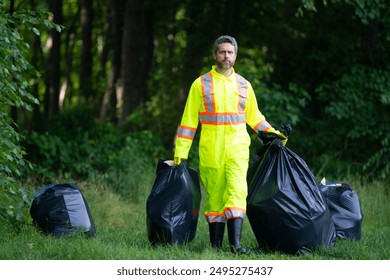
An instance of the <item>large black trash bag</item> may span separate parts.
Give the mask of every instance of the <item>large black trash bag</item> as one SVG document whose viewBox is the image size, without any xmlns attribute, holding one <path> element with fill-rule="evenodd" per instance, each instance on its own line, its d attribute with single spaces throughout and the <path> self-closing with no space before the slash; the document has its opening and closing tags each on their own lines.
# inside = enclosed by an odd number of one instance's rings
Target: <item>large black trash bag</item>
<svg viewBox="0 0 390 280">
<path fill-rule="evenodd" d="M 34 193 L 35 199 L 34 199 L 30 208 L 30 214 L 33 220 L 33 222 L 43 233 L 52 235 L 58 237 L 65 237 L 77 233 L 85 233 L 88 237 L 93 237 L 96 231 L 94 223 L 87 203 L 82 193 L 76 184 L 67 183 L 65 184 L 54 184 L 46 185 Z"/>
<path fill-rule="evenodd" d="M 361 240 L 361 228 L 363 217 L 360 201 L 358 196 L 351 186 L 345 183 L 339 183 L 335 182 L 329 183 L 321 182 L 321 190 L 327 201 L 336 230 L 337 237 L 344 239 L 348 239 Z"/>
<path fill-rule="evenodd" d="M 160 159 L 157 165 L 155 182 L 147 201 L 147 227 L 148 239 L 153 245 L 160 244 L 177 244 L 181 245 L 189 242 L 195 237 L 198 219 L 201 196 L 198 174 L 197 171 L 188 167 L 183 163 L 179 165 L 174 165 L 172 161 L 164 161 Z"/>
<path fill-rule="evenodd" d="M 326 201 L 319 188 L 319 184 L 305 162 L 301 158 L 288 148 L 283 146 L 280 140 L 276 139 L 268 143 L 259 151 L 257 156 L 251 161 L 248 173 L 248 183 L 247 216 L 260 248 L 280 251 L 293 254 L 307 251 L 320 246 L 331 247 L 334 243 L 336 238 L 334 225 Z"/>
</svg>

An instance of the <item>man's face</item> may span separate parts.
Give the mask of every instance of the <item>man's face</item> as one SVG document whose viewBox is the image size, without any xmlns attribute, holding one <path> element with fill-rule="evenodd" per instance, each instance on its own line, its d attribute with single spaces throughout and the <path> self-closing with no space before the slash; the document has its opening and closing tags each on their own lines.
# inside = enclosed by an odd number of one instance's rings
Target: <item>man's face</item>
<svg viewBox="0 0 390 280">
<path fill-rule="evenodd" d="M 216 61 L 217 67 L 221 68 L 226 70 L 234 66 L 236 58 L 236 55 L 235 50 L 233 45 L 229 43 L 223 43 L 219 45 L 217 50 L 215 54 L 214 52 L 214 57 Z"/>
</svg>

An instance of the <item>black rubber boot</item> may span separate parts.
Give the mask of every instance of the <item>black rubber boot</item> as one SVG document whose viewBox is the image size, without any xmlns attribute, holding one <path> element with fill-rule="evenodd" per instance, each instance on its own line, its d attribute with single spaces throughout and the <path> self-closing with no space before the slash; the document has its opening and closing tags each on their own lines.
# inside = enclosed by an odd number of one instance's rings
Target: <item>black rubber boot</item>
<svg viewBox="0 0 390 280">
<path fill-rule="evenodd" d="M 241 245 L 241 235 L 242 231 L 243 219 L 239 218 L 232 218 L 227 221 L 228 234 L 231 251 L 232 253 L 237 254 L 246 254 L 247 250 L 243 247 Z"/>
<path fill-rule="evenodd" d="M 210 242 L 212 247 L 213 248 L 217 250 L 221 248 L 222 246 L 224 234 L 225 227 L 225 223 L 215 222 L 213 223 L 209 223 Z"/>
</svg>

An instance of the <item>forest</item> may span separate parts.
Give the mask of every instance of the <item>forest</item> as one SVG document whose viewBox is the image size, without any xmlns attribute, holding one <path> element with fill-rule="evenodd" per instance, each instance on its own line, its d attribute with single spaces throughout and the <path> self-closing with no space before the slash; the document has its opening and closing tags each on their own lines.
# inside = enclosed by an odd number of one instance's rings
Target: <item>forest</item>
<svg viewBox="0 0 390 280">
<path fill-rule="evenodd" d="M 131 196 L 138 192 L 137 182 L 131 182 L 132 188 L 128 189 L 128 173 L 145 174 L 145 168 L 153 168 L 159 158 L 172 159 L 175 135 L 192 81 L 213 66 L 212 45 L 218 36 L 227 34 L 236 38 L 239 46 L 235 70 L 252 83 L 261 112 L 276 129 L 284 122 L 292 124 L 293 130 L 287 145 L 304 159 L 318 178 L 326 177 L 332 180 L 343 180 L 350 177 L 366 182 L 379 180 L 389 184 L 390 166 L 390 5 L 389 0 L 269 0 L 213 1 L 207 0 L 163 1 L 141 0 L 18 0 L 0 0 L 0 193 L 1 217 L 18 222 L 24 220 L 20 210 L 30 202 L 28 193 L 20 186 L 31 185 L 36 187 L 52 181 L 91 180 L 99 177 L 120 193 Z M 197 167 L 197 141 L 194 141 L 188 161 L 189 165 Z M 253 142 L 253 151 L 261 144 L 249 129 Z"/>
</svg>

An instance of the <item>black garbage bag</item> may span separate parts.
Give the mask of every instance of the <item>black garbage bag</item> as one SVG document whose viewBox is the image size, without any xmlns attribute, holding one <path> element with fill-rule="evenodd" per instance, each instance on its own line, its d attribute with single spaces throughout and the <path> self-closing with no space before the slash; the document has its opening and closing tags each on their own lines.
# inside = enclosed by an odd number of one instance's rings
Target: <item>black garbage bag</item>
<svg viewBox="0 0 390 280">
<path fill-rule="evenodd" d="M 147 231 L 149 240 L 154 246 L 158 243 L 163 244 L 177 244 L 181 245 L 189 242 L 195 237 L 198 219 L 201 196 L 199 180 L 197 171 L 187 166 L 183 163 L 179 165 L 174 165 L 172 161 L 164 161 L 160 159 L 157 165 L 155 182 L 147 201 Z"/>
<path fill-rule="evenodd" d="M 50 234 L 57 237 L 65 237 L 77 233 L 85 233 L 88 237 L 93 237 L 96 231 L 94 223 L 87 203 L 82 193 L 76 184 L 67 183 L 65 184 L 53 184 L 47 185 L 37 190 L 34 194 L 35 197 L 30 208 L 30 214 L 33 220 L 33 224 L 45 234 Z"/>
<path fill-rule="evenodd" d="M 307 251 L 320 246 L 331 247 L 334 243 L 336 238 L 334 225 L 325 199 L 320 191 L 319 184 L 305 162 L 301 158 L 288 148 L 282 145 L 280 140 L 276 139 L 263 146 L 255 158 L 251 161 L 247 176 L 248 182 L 247 216 L 260 248 L 280 251 L 293 254 Z"/>
<path fill-rule="evenodd" d="M 361 240 L 361 229 L 363 217 L 360 201 L 358 195 L 349 184 L 336 182 L 326 183 L 321 182 L 321 190 L 327 201 L 336 230 L 337 237 L 344 239 L 348 239 Z"/>
</svg>

